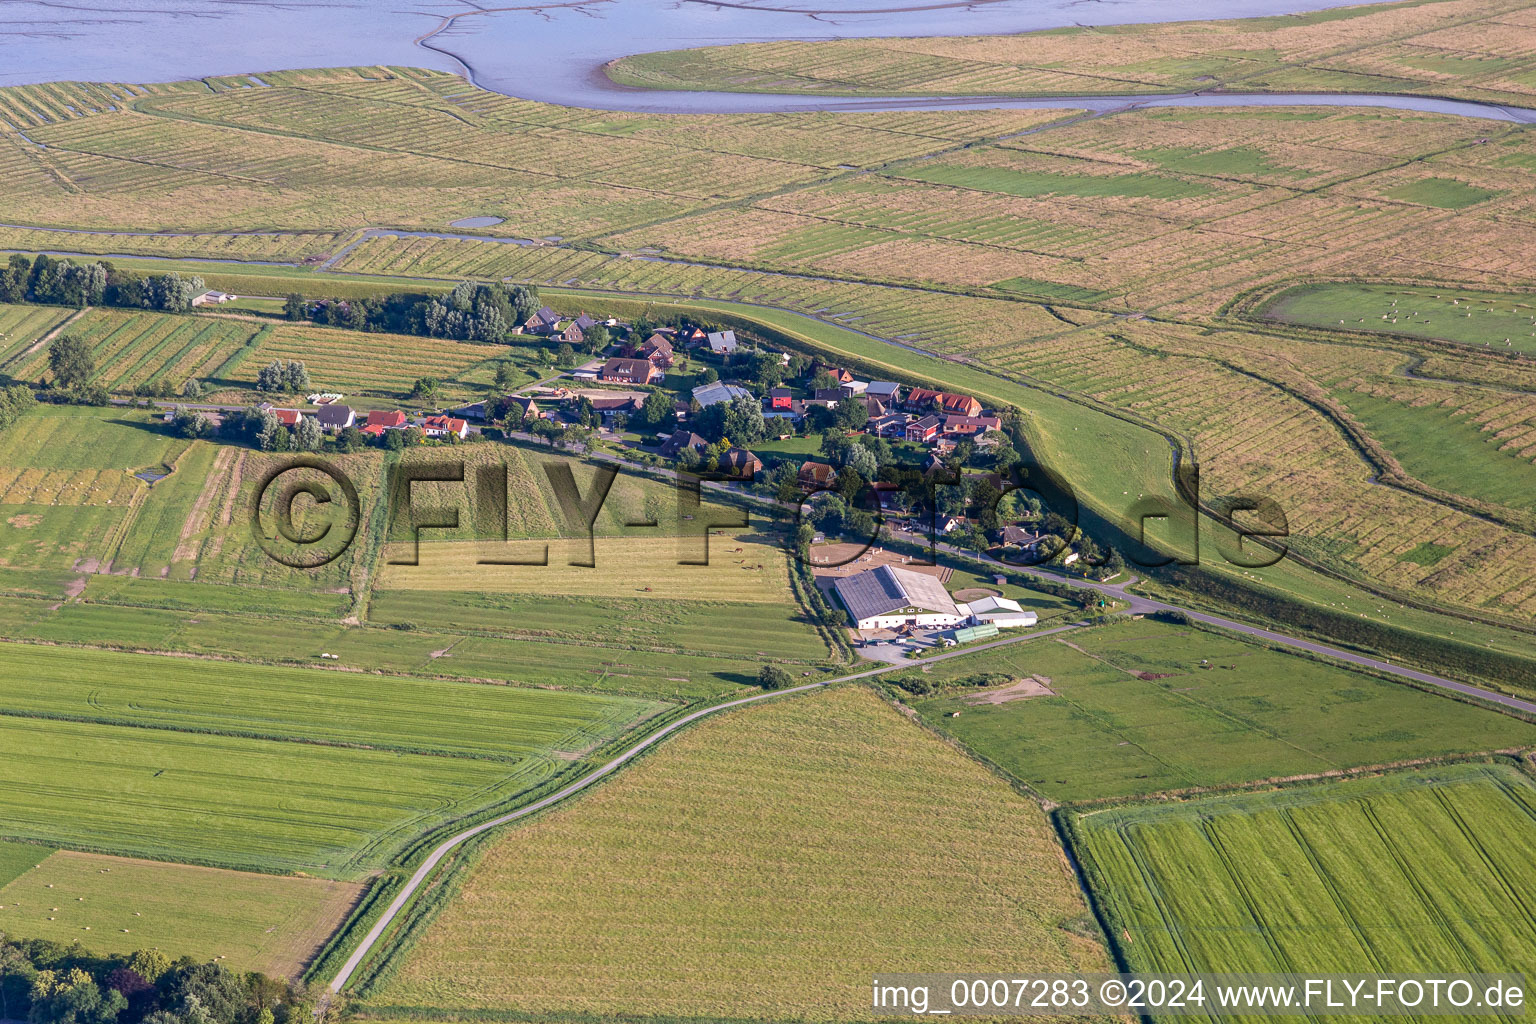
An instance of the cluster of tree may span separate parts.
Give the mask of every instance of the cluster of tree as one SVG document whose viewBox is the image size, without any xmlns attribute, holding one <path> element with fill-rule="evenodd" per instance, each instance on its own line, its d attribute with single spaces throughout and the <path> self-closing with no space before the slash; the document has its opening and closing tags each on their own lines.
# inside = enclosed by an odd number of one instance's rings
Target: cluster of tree
<svg viewBox="0 0 1536 1024">
<path fill-rule="evenodd" d="M 32 302 L 73 306 L 102 305 L 184 312 L 191 308 L 192 299 L 205 289 L 201 277 L 184 278 L 176 272 L 142 277 L 119 269 L 107 260 L 78 264 L 41 254 L 33 261 L 22 255 L 12 255 L 0 277 L 0 300 L 11 303 Z"/>
<path fill-rule="evenodd" d="M 946 680 L 936 684 L 930 679 L 922 675 L 901 675 L 893 677 L 888 681 L 909 693 L 918 696 L 926 696 L 944 688 L 983 688 L 1003 685 L 1012 681 L 1014 677 L 1007 673 L 992 672 L 975 674 Z"/>
<path fill-rule="evenodd" d="M 293 431 L 284 426 L 272 411 L 247 407 L 233 412 L 224 418 L 222 431 L 226 436 L 249 443 L 263 451 L 273 452 L 318 450 L 323 443 L 324 434 L 319 422 L 312 417 L 304 417 Z M 178 409 L 172 420 L 173 431 L 189 437 L 207 436 L 211 431 L 211 421 L 203 429 L 195 426 L 196 422 L 208 418 L 189 410 Z M 367 436 L 357 431 L 358 438 L 365 444 Z"/>
<path fill-rule="evenodd" d="M 77 945 L 65 946 L 43 940 L 0 940 L 0 1018 L 26 1021 L 30 1024 L 285 1024 L 301 1022 L 315 1003 L 307 990 L 259 973 L 237 973 L 217 963 L 199 963 L 188 957 L 173 961 L 157 950 L 141 950 L 127 956 L 96 956 Z"/>
<path fill-rule="evenodd" d="M 275 393 L 294 393 L 308 390 L 312 385 L 307 368 L 302 361 L 288 360 L 289 361 L 276 360 L 257 371 L 257 389 L 264 392 Z"/>
<path fill-rule="evenodd" d="M 62 335 L 54 340 L 49 347 L 49 366 L 52 377 L 52 387 L 43 391 L 40 396 L 45 400 L 58 403 L 89 405 L 107 405 L 111 399 L 105 388 L 92 382 L 95 375 L 95 358 L 90 345 L 76 335 Z"/>
<path fill-rule="evenodd" d="M 745 447 L 763 439 L 768 431 L 759 401 L 748 395 L 713 404 L 701 410 L 693 419 L 693 430 L 708 441 L 720 441 L 726 439 L 736 446 Z"/>
<path fill-rule="evenodd" d="M 760 671 L 756 683 L 765 690 L 779 690 L 791 687 L 794 682 L 793 676 L 786 670 L 778 665 L 765 665 Z"/>
<path fill-rule="evenodd" d="M 0 430 L 4 429 L 26 412 L 35 406 L 36 401 L 31 389 L 23 385 L 13 385 L 0 390 Z"/>
<path fill-rule="evenodd" d="M 445 296 L 420 293 L 398 293 L 381 296 L 343 299 L 331 298 L 311 302 L 298 294 L 290 294 L 285 301 L 285 314 L 289 320 L 304 320 L 361 331 L 386 332 L 481 341 L 506 341 L 513 327 L 525 321 L 540 305 L 536 287 L 492 282 L 463 281 Z"/>
</svg>

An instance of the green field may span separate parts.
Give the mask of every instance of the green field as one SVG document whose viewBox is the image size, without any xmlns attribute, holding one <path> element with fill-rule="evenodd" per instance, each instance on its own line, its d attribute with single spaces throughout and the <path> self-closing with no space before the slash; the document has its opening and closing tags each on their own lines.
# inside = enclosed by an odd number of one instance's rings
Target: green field
<svg viewBox="0 0 1536 1024">
<path fill-rule="evenodd" d="M 1300 286 L 1280 294 L 1265 305 L 1260 314 L 1274 320 L 1314 327 L 1386 333 L 1457 342 L 1498 351 L 1536 355 L 1536 304 L 1527 296 L 1450 287 L 1337 283 Z"/>
<path fill-rule="evenodd" d="M 300 870 L 343 877 L 389 860 L 401 844 L 444 821 L 510 799 L 662 707 L 654 702 L 596 695 L 161 658 L 9 643 L 0 647 L 11 683 L 0 706 L 0 779 L 4 780 L 1 815 L 6 833 L 17 838 L 137 855 L 279 871 Z"/>
<path fill-rule="evenodd" d="M 1386 193 L 1389 197 L 1441 209 L 1459 209 L 1479 204 L 1500 194 L 1494 190 L 1479 188 L 1451 179 L 1430 177 L 1422 179 L 1390 190 Z"/>
<path fill-rule="evenodd" d="M 1501 439 L 1496 431 L 1481 429 L 1464 414 L 1438 405 L 1417 406 L 1358 392 L 1346 392 L 1339 396 L 1351 413 L 1390 451 L 1408 473 L 1432 487 L 1517 509 L 1536 510 L 1536 465 L 1527 457 L 1500 449 Z"/>
<path fill-rule="evenodd" d="M 50 855 L 54 850 L 50 847 L 36 844 L 0 841 L 0 888 L 31 869 Z M 0 922 L 0 930 L 4 930 L 6 926 Z"/>
<path fill-rule="evenodd" d="M 1214 631 L 1145 622 L 1106 627 L 981 653 L 926 667 L 926 677 L 934 683 L 987 671 L 1048 679 L 1054 694 L 990 705 L 968 703 L 975 691 L 956 692 L 915 702 L 923 718 L 1055 801 L 1080 801 L 1307 774 L 1418 757 L 1536 745 L 1536 726 L 1416 689 L 1310 659 L 1266 649 Z"/>
<path fill-rule="evenodd" d="M 638 1018 L 865 1020 L 872 971 L 959 969 L 974 963 L 1016 961 L 1024 950 L 1033 970 L 1103 969 L 1103 953 L 1082 918 L 1084 905 L 1041 811 L 980 766 L 917 729 L 863 688 L 846 688 L 732 712 L 695 727 L 580 800 L 498 838 L 370 1005 L 370 1014 L 387 1017 L 392 1009 Z"/>
<path fill-rule="evenodd" d="M 68 945 L 77 942 L 99 954 L 129 954 L 139 949 L 156 948 L 170 957 L 221 958 L 229 968 L 295 979 L 357 900 L 361 886 L 324 879 L 285 877 L 69 852 L 50 852 L 36 846 L 41 862 L 0 890 L 0 930 L 10 939 L 37 938 Z"/>
<path fill-rule="evenodd" d="M 1527 774 L 1508 764 L 1476 763 L 1261 793 L 1216 797 L 1184 803 L 1116 807 L 1076 816 L 1074 844 L 1129 969 L 1148 972 L 1453 973 L 1521 971 L 1536 957 L 1529 907 L 1536 871 L 1527 853 L 1536 841 L 1536 786 Z"/>
<path fill-rule="evenodd" d="M 551 752 L 583 753 L 606 742 L 632 722 L 661 710 L 663 704 L 631 698 L 518 687 L 459 684 L 374 675 L 222 663 L 216 668 L 217 685 L 210 687 L 208 663 L 96 650 L 0 643 L 0 658 L 11 681 L 0 696 L 0 713 L 246 736 L 415 753 L 432 753 L 518 762 Z"/>
</svg>

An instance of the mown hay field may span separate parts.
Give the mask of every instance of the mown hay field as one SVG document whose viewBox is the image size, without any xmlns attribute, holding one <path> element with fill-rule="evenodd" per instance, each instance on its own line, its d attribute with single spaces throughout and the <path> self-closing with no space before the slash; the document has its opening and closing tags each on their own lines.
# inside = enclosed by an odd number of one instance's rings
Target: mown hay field
<svg viewBox="0 0 1536 1024">
<path fill-rule="evenodd" d="M 127 954 L 152 947 L 171 957 L 219 958 L 229 968 L 295 979 L 350 910 L 362 890 L 360 885 L 314 878 L 284 877 L 64 851 L 57 851 L 0 889 L 0 927 L 10 939 L 33 938 L 68 944 L 78 942 L 101 954 Z"/>
<path fill-rule="evenodd" d="M 493 545 L 471 542 L 422 543 L 418 551 L 409 542 L 385 545 L 384 564 L 377 583 L 378 588 L 426 591 L 481 591 L 489 593 L 527 593 L 577 597 L 598 596 L 679 601 L 715 601 L 770 605 L 792 603 L 783 547 L 757 535 L 738 536 L 713 530 L 708 542 L 707 564 L 679 564 L 685 560 L 705 561 L 705 536 L 607 537 L 542 541 L 516 541 Z M 533 562 L 547 557 L 548 564 L 480 564 L 486 558 Z M 418 564 L 399 564 L 417 558 Z M 574 564 L 591 559 L 592 565 Z"/>
<path fill-rule="evenodd" d="M 214 592 L 244 590 L 239 600 L 254 604 L 247 614 L 99 603 L 88 595 L 99 581 L 135 578 L 97 575 L 58 584 L 56 597 L 14 596 L 0 606 L 0 633 L 8 637 L 49 644 L 84 645 L 134 652 L 155 652 L 284 666 L 340 668 L 356 673 L 378 673 L 617 694 L 649 700 L 687 701 L 753 686 L 762 661 L 801 658 L 813 672 L 823 650 L 808 636 L 747 651 L 747 639 L 694 650 L 647 645 L 624 636 L 595 633 L 567 638 L 530 639 L 516 629 L 511 636 L 491 635 L 447 622 L 426 629 L 421 619 L 431 621 L 434 594 L 419 594 L 422 603 L 399 606 L 403 615 L 420 614 L 417 619 L 400 618 L 386 626 L 353 624 L 336 612 L 303 616 L 293 611 L 275 613 L 262 605 L 263 595 L 271 595 L 270 605 L 279 609 L 289 597 L 307 595 L 284 590 L 209 586 Z M 132 596 L 135 601 L 156 601 L 154 592 Z M 178 585 L 160 580 L 145 580 L 153 588 Z M 72 599 L 82 581 L 87 594 Z M 768 606 L 750 605 L 760 613 Z"/>
<path fill-rule="evenodd" d="M 498 838 L 371 1004 L 379 1016 L 400 1007 L 554 1014 L 832 1020 L 866 1019 L 869 978 L 879 971 L 964 969 L 982 962 L 1009 962 L 1024 948 L 1038 970 L 1105 969 L 1104 952 L 1086 937 L 1083 903 L 1044 816 L 992 774 L 907 722 L 865 689 L 853 688 L 784 699 L 703 723 L 575 803 Z"/>
<path fill-rule="evenodd" d="M 1053 694 L 992 704 L 977 702 L 978 691 L 961 688 L 914 704 L 925 719 L 1052 800 L 1070 802 L 1217 786 L 1431 756 L 1536 745 L 1536 726 L 1330 663 L 1272 650 L 1212 631 L 1147 622 L 1076 632 L 1060 640 L 1044 639 L 925 667 L 923 677 L 936 685 L 984 671 L 1042 679 Z"/>
<path fill-rule="evenodd" d="M 1382 974 L 1518 972 L 1536 953 L 1527 902 L 1536 877 L 1526 852 L 1536 840 L 1536 787 L 1526 773 L 1506 763 L 1443 767 L 1262 793 L 1215 797 L 1185 803 L 1122 806 L 1076 816 L 1074 844 L 1122 954 L 1134 971 L 1179 973 L 1214 972 L 1325 974 L 1365 970 Z"/>
</svg>

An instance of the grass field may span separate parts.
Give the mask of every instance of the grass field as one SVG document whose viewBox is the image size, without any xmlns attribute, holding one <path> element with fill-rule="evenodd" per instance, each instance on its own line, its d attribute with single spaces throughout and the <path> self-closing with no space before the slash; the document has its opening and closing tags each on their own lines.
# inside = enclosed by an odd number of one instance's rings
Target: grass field
<svg viewBox="0 0 1536 1024">
<path fill-rule="evenodd" d="M 1082 931 L 1083 904 L 1041 812 L 974 763 L 916 729 L 867 691 L 855 688 L 787 699 L 704 723 L 580 801 L 498 839 L 373 1003 L 379 1015 L 396 1006 L 548 1014 L 835 1020 L 864 1019 L 871 973 L 882 970 L 941 970 L 1015 958 L 1025 948 L 1037 970 L 1103 969 L 1103 953 Z"/>
<path fill-rule="evenodd" d="M 63 851 L 58 851 L 0 889 L 0 929 L 10 938 L 40 938 L 68 945 L 76 942 L 99 954 L 128 954 L 140 949 L 158 949 L 169 957 L 219 958 L 231 969 L 294 979 L 340 923 L 362 891 L 359 885 L 313 878 L 282 877 Z"/>
<path fill-rule="evenodd" d="M 53 852 L 52 848 L 36 844 L 0 841 L 0 889 L 34 867 Z"/>
<path fill-rule="evenodd" d="M 1536 510 L 1536 468 L 1523 425 L 1509 417 L 1485 425 L 1459 409 L 1438 404 L 1411 404 L 1354 391 L 1339 396 L 1353 414 L 1392 452 L 1410 474 L 1433 487 L 1517 509 Z"/>
<path fill-rule="evenodd" d="M 1536 355 L 1536 305 L 1528 296 L 1436 286 L 1338 284 L 1304 285 L 1280 294 L 1264 306 L 1261 315 L 1280 321 L 1314 327 L 1345 329 L 1450 341 L 1502 351 Z"/>
<path fill-rule="evenodd" d="M 923 718 L 1055 801 L 1080 801 L 1314 773 L 1418 757 L 1536 745 L 1536 726 L 1351 670 L 1248 644 L 1226 634 L 1144 621 L 1078 632 L 926 666 L 925 677 L 936 683 L 985 671 L 1046 679 L 1054 694 L 992 705 L 971 703 L 969 689 L 914 702 Z"/>
<path fill-rule="evenodd" d="M 579 757 L 662 706 L 639 699 L 220 663 L 212 686 L 208 662 L 61 648 L 0 644 L 10 678 L 31 680 L 8 688 L 0 710 L 5 832 L 14 837 L 114 852 L 274 870 L 301 870 L 344 877 L 389 859 L 400 844 L 441 821 L 508 799 L 556 771 L 560 761 Z"/>
<path fill-rule="evenodd" d="M 1077 816 L 1075 844 L 1130 969 L 1151 972 L 1288 972 L 1320 974 L 1362 971 L 1396 974 L 1519 971 L 1536 953 L 1527 900 L 1536 879 L 1530 859 L 1522 855 L 1536 839 L 1536 789 L 1528 775 L 1507 764 L 1448 767 L 1262 793 L 1211 798 L 1188 803 L 1116 807 Z"/>
</svg>

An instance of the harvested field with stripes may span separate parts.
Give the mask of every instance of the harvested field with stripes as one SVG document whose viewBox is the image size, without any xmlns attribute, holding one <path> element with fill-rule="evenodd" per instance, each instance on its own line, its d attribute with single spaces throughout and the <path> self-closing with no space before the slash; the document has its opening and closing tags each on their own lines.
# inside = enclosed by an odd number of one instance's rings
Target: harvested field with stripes
<svg viewBox="0 0 1536 1024">
<path fill-rule="evenodd" d="M 115 392 L 131 391 L 135 385 L 170 381 L 178 395 L 185 380 L 213 378 L 229 359 L 249 343 L 261 326 L 247 321 L 211 317 L 93 308 L 69 324 L 66 331 L 90 343 L 96 363 L 95 382 Z M 48 354 L 44 348 L 17 362 L 12 372 L 23 379 L 47 381 Z"/>
<path fill-rule="evenodd" d="M 450 382 L 476 365 L 506 354 L 506 345 L 455 341 L 451 339 L 358 332 L 306 324 L 280 324 L 263 333 L 245 358 L 224 370 L 235 381 L 253 386 L 260 368 L 273 360 L 303 360 L 316 388 L 403 398 L 417 378 L 431 377 Z"/>
<path fill-rule="evenodd" d="M 1224 87 L 1252 91 L 1419 92 L 1530 106 L 1536 94 L 1536 63 L 1528 46 L 1509 45 L 1530 31 L 1529 10 L 1516 0 L 1458 0 L 1444 3 L 1352 8 L 1237 20 L 1118 26 L 1082 26 L 1011 35 L 934 38 L 849 39 L 813 42 L 781 41 L 656 52 L 625 57 L 610 67 L 609 76 L 622 84 L 659 88 L 863 95 L 1068 95 L 1182 92 Z"/>
</svg>

